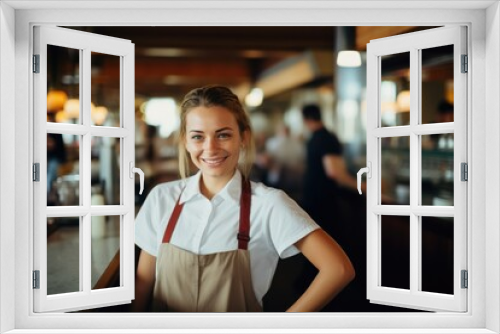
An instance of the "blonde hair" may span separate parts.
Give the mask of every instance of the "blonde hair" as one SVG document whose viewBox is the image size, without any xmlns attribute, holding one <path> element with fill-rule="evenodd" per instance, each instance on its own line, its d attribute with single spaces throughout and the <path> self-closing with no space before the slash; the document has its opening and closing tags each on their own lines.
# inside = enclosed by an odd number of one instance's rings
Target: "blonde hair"
<svg viewBox="0 0 500 334">
<path fill-rule="evenodd" d="M 186 116 L 191 109 L 202 106 L 207 108 L 216 106 L 223 107 L 232 113 L 236 120 L 241 138 L 246 130 L 248 143 L 244 148 L 238 163 L 238 167 L 244 178 L 248 179 L 255 157 L 255 144 L 249 118 L 237 96 L 231 90 L 226 87 L 213 85 L 194 89 L 187 94 L 181 104 L 179 147 L 179 170 L 181 178 L 185 178 L 190 175 L 189 154 L 185 148 L 186 130 Z"/>
</svg>

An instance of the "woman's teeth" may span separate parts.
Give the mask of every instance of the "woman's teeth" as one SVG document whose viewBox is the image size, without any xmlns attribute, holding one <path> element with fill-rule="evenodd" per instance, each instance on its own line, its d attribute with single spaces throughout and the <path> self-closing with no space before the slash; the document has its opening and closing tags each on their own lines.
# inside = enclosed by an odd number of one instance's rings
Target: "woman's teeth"
<svg viewBox="0 0 500 334">
<path fill-rule="evenodd" d="M 223 158 L 210 158 L 212 159 L 202 158 L 202 159 L 204 162 L 210 165 L 215 165 L 220 163 L 225 160 L 225 157 L 221 157 Z"/>
</svg>

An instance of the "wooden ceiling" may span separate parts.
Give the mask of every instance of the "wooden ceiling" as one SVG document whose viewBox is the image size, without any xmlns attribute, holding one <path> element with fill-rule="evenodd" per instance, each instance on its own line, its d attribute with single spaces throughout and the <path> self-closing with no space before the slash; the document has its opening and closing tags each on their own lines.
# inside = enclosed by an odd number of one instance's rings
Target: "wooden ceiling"
<svg viewBox="0 0 500 334">
<path fill-rule="evenodd" d="M 179 99 L 192 88 L 215 83 L 229 86 L 233 88 L 249 85 L 256 80 L 263 71 L 280 62 L 309 50 L 320 51 L 333 51 L 335 46 L 335 27 L 304 26 L 274 27 L 255 26 L 251 27 L 163 27 L 127 27 L 106 26 L 102 27 L 68 27 L 74 29 L 131 40 L 135 45 L 135 75 L 136 95 L 144 97 L 159 96 L 171 96 Z M 369 39 L 384 37 L 415 30 L 415 27 L 358 27 L 356 39 L 358 49 L 363 50 Z M 100 72 L 110 78 L 119 74 L 116 70 L 106 69 L 106 62 Z M 105 78 L 100 81 L 105 89 Z"/>
</svg>

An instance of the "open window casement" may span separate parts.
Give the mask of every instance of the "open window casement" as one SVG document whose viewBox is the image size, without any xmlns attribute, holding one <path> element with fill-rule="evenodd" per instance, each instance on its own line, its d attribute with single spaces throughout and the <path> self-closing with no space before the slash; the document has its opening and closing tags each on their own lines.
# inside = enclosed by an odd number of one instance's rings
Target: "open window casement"
<svg viewBox="0 0 500 334">
<path fill-rule="evenodd" d="M 367 224 L 367 298 L 374 303 L 425 310 L 466 312 L 467 308 L 467 219 L 467 135 L 466 128 L 467 92 L 467 52 L 465 27 L 452 26 L 439 28 L 371 41 L 367 46 Z M 435 80 L 445 81 L 446 91 L 440 93 L 447 101 L 432 100 L 436 89 L 442 89 L 442 85 L 432 85 Z"/>
<path fill-rule="evenodd" d="M 134 297 L 134 166 L 134 46 L 130 41 L 55 27 L 37 26 L 34 30 L 33 78 L 34 104 L 34 233 L 33 287 L 35 312 L 72 311 L 130 302 Z M 118 82 L 93 82 L 92 71 L 99 71 L 101 62 L 112 62 L 120 78 Z M 108 269 L 115 267 L 115 284 L 108 286 L 99 284 Z M 105 95 L 101 92 L 102 85 L 114 85 L 115 94 Z"/>
</svg>

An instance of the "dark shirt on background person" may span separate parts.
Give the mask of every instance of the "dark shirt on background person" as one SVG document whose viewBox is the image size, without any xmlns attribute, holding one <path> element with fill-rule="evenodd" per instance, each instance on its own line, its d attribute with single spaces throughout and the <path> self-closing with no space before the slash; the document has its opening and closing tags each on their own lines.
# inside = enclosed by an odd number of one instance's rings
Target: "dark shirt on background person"
<svg viewBox="0 0 500 334">
<path fill-rule="evenodd" d="M 312 133 L 311 137 L 307 143 L 306 164 L 306 169 L 304 179 L 304 195 L 303 202 L 305 210 L 328 232 L 332 232 L 333 221 L 324 221 L 334 216 L 338 193 L 338 185 L 336 181 L 328 177 L 324 168 L 323 159 L 326 154 L 342 156 L 342 146 L 336 135 L 328 131 L 326 128 L 322 127 Z"/>
</svg>

